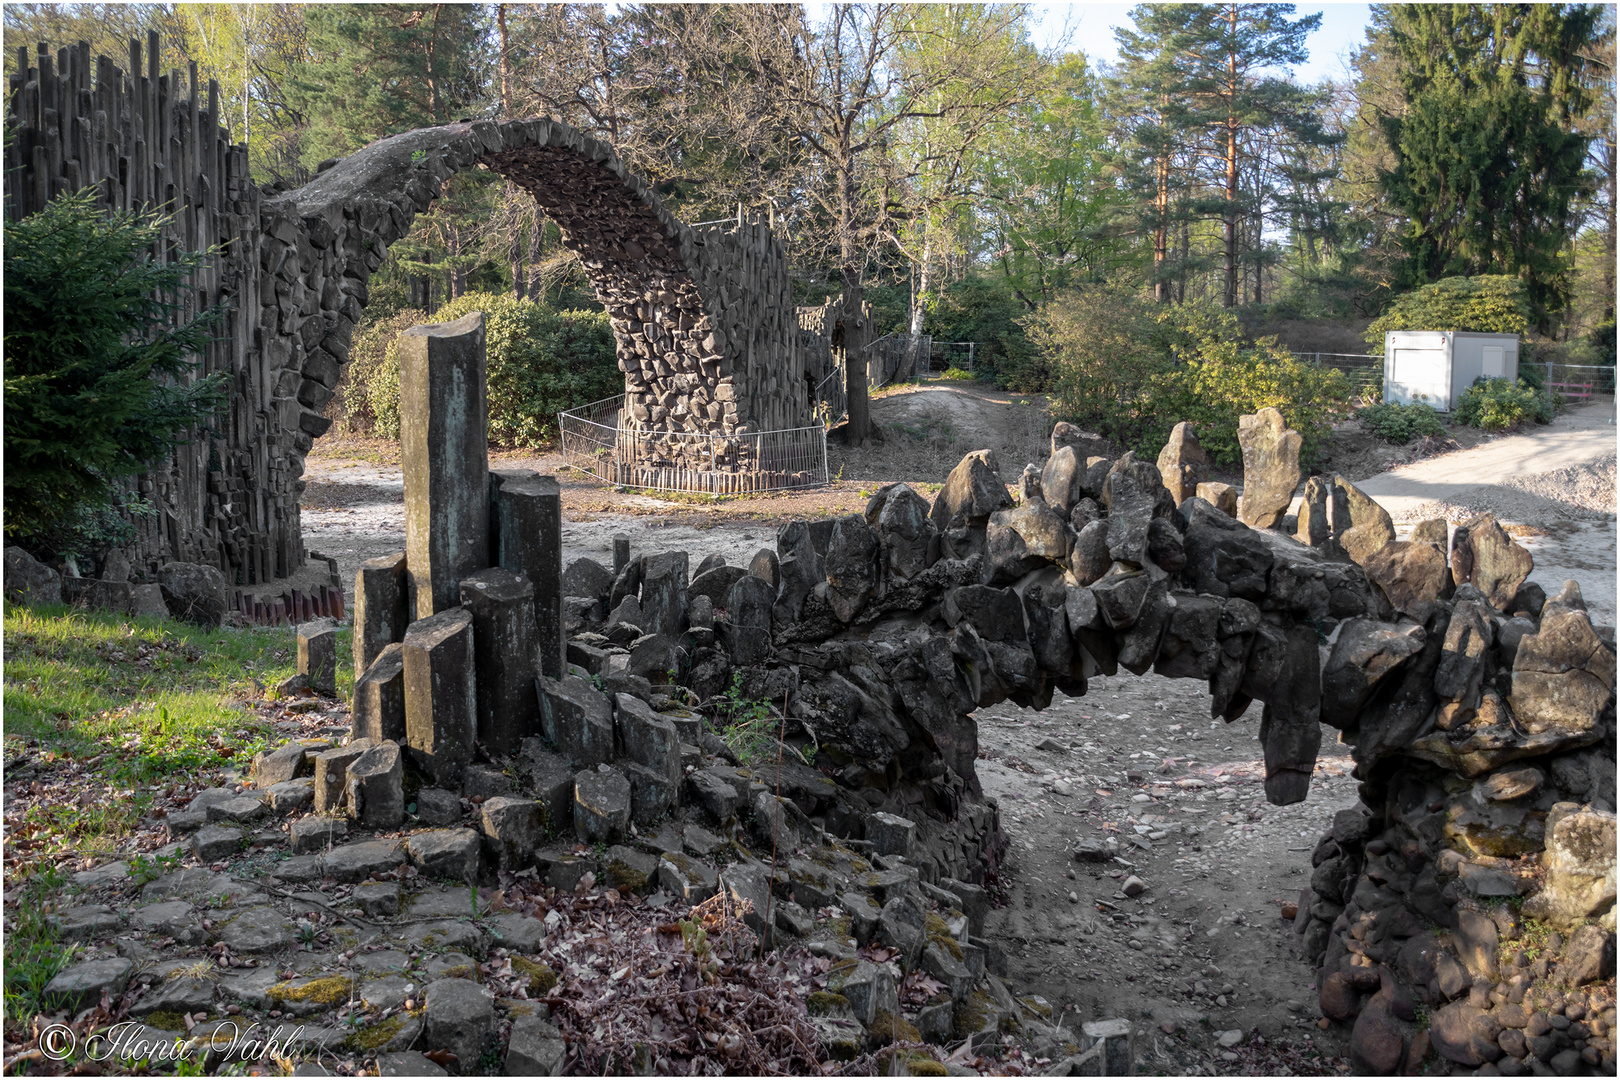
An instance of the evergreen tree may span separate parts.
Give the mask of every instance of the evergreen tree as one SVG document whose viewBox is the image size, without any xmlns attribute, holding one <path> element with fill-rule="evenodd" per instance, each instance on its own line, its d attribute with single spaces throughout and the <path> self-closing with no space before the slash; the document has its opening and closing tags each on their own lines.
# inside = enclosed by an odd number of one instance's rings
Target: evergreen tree
<svg viewBox="0 0 1620 1080">
<path fill-rule="evenodd" d="M 1375 12 L 1399 58 L 1405 111 L 1379 117 L 1395 165 L 1378 176 L 1388 200 L 1408 219 L 1400 240 L 1407 256 L 1406 279 L 1416 285 L 1452 276 L 1507 272 L 1524 278 L 1539 327 L 1547 329 L 1551 313 L 1565 308 L 1569 295 L 1570 240 L 1577 225 L 1577 202 L 1592 186 L 1586 163 L 1589 139 L 1578 126 L 1592 104 L 1583 51 L 1594 39 L 1602 12 L 1598 5 L 1394 5 Z"/>
<path fill-rule="evenodd" d="M 222 312 L 213 308 L 187 320 L 176 301 L 207 256 L 185 252 L 171 261 L 154 260 L 151 253 L 164 245 L 161 223 L 156 217 L 126 211 L 103 214 L 92 189 L 53 198 L 44 210 L 4 227 L 5 533 L 44 549 L 73 550 L 79 526 L 110 505 L 118 481 L 147 469 L 220 408 L 229 379 L 225 373 L 186 381 Z"/>
<path fill-rule="evenodd" d="M 489 64 L 486 15 L 481 6 L 453 4 L 418 5 L 348 4 L 311 6 L 305 9 L 309 47 L 315 58 L 291 72 L 288 100 L 307 121 L 302 154 L 308 166 L 326 158 L 345 155 L 379 138 L 419 128 L 444 124 L 472 114 L 485 93 Z"/>
</svg>

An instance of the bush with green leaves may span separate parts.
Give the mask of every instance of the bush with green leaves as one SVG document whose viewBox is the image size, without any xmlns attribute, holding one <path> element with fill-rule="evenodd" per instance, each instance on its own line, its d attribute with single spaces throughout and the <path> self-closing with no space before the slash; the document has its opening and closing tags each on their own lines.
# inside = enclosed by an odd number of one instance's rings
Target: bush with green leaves
<svg viewBox="0 0 1620 1080">
<path fill-rule="evenodd" d="M 1515 382 L 1502 378 L 1481 378 L 1468 388 L 1455 411 L 1455 420 L 1488 431 L 1506 430 L 1528 422 L 1549 423 L 1556 412 L 1556 405 L 1549 391 L 1522 378 Z"/>
<path fill-rule="evenodd" d="M 1533 312 L 1524 284 L 1518 277 L 1506 275 L 1481 275 L 1472 277 L 1448 277 L 1399 296 L 1382 316 L 1369 325 L 1365 337 L 1371 348 L 1381 352 L 1384 347 L 1384 334 L 1391 331 L 1433 331 L 1526 334 L 1533 322 Z"/>
<path fill-rule="evenodd" d="M 1110 286 L 1086 286 L 1057 299 L 1030 321 L 1031 338 L 1045 352 L 1054 373 L 1054 406 L 1056 414 L 1135 449 L 1142 457 L 1155 458 L 1176 422 L 1191 422 L 1205 450 L 1219 463 L 1233 466 L 1242 460 L 1237 431 L 1239 417 L 1273 405 L 1303 437 L 1303 460 L 1314 463 L 1335 419 L 1348 411 L 1353 392 L 1342 372 L 1305 363 L 1270 338 L 1248 346 L 1233 313 L 1197 304 L 1157 304 L 1135 293 Z"/>
<path fill-rule="evenodd" d="M 1365 429 L 1387 442 L 1404 445 L 1416 438 L 1443 435 L 1445 429 L 1438 412 L 1424 401 L 1406 405 L 1396 402 L 1372 404 L 1355 414 Z"/>
<path fill-rule="evenodd" d="M 452 321 L 479 310 L 485 318 L 489 439 L 498 446 L 536 446 L 555 436 L 558 412 L 608 397 L 623 391 L 623 378 L 617 365 L 613 336 L 607 315 L 603 312 L 559 311 L 505 294 L 479 293 L 464 295 L 440 307 L 433 315 L 434 322 Z M 352 374 L 357 390 L 362 385 L 376 435 L 397 439 L 399 432 L 399 379 L 398 332 L 390 322 L 377 330 L 382 354 L 363 371 L 363 381 Z M 397 321 L 419 313 L 401 313 Z"/>
<path fill-rule="evenodd" d="M 121 482 L 148 469 L 185 441 L 221 409 L 229 376 L 223 373 L 192 379 L 196 359 L 223 313 L 216 307 L 187 318 L 174 298 L 191 292 L 194 273 L 208 259 L 206 253 L 179 253 L 167 261 L 153 260 L 152 251 L 166 249 L 162 218 L 148 213 L 104 212 L 91 189 L 53 199 L 41 212 L 4 224 L 4 502 L 6 535 L 49 550 L 80 547 L 75 554 L 100 555 L 83 547 L 107 543 L 106 511 L 116 512 L 115 500 Z"/>
<path fill-rule="evenodd" d="M 422 310 L 407 308 L 376 314 L 369 305 L 365 317 L 353 336 L 347 366 L 338 387 L 334 405 L 327 412 L 335 420 L 342 420 L 350 431 L 373 432 L 377 427 L 377 414 L 371 398 L 380 368 L 390 362 L 394 365 L 388 392 L 384 394 L 384 407 L 393 418 L 393 437 L 397 437 L 397 355 L 390 361 L 390 351 L 395 348 L 400 334 L 411 327 L 429 322 L 429 316 Z"/>
</svg>

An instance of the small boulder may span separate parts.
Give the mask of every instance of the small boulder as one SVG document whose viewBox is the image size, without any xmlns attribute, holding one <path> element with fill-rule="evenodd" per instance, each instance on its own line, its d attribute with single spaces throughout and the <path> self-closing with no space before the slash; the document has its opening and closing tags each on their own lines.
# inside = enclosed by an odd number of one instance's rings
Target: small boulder
<svg viewBox="0 0 1620 1080">
<path fill-rule="evenodd" d="M 1299 433 L 1288 428 L 1282 414 L 1275 407 L 1266 407 L 1256 414 L 1240 416 L 1238 436 L 1243 458 L 1244 484 L 1241 506 L 1241 520 L 1254 528 L 1272 528 L 1279 524 L 1286 513 L 1301 479 L 1299 457 L 1302 439 Z"/>
<path fill-rule="evenodd" d="M 1185 499 L 1196 494 L 1198 488 L 1208 477 L 1209 466 L 1208 459 L 1190 425 L 1185 421 L 1175 425 L 1165 446 L 1158 455 L 1157 464 L 1165 487 L 1169 492 L 1175 505 L 1179 506 Z"/>
</svg>

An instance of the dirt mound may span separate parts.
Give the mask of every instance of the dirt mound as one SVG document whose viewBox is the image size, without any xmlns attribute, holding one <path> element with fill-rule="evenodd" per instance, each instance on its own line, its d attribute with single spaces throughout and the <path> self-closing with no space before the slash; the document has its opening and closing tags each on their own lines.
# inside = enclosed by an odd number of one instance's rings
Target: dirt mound
<svg viewBox="0 0 1620 1080">
<path fill-rule="evenodd" d="M 835 439 L 829 450 L 831 468 L 847 479 L 940 483 L 965 454 L 978 449 L 993 449 L 999 457 L 1004 479 L 1012 483 L 1026 462 L 1041 463 L 1048 454 L 1052 417 L 1047 396 L 1009 393 L 972 383 L 905 386 L 881 392 L 871 400 L 871 417 L 876 436 L 869 446 L 853 449 Z"/>
</svg>

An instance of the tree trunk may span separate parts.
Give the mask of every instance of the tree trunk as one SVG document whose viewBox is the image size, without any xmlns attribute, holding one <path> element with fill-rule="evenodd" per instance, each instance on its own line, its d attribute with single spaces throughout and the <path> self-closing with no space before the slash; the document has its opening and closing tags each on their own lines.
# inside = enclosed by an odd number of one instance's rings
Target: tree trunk
<svg viewBox="0 0 1620 1080">
<path fill-rule="evenodd" d="M 1239 297 L 1238 266 L 1238 164 L 1237 142 L 1238 120 L 1236 113 L 1237 80 L 1236 54 L 1234 50 L 1228 54 L 1228 113 L 1226 125 L 1224 238 L 1225 242 L 1225 284 L 1222 307 L 1231 308 L 1237 304 Z M 1236 42 L 1237 4 L 1230 4 L 1228 8 L 1228 20 L 1231 28 L 1232 40 Z"/>
<path fill-rule="evenodd" d="M 1168 302 L 1171 298 L 1170 284 L 1166 277 L 1166 267 L 1169 251 L 1169 161 L 1167 156 L 1161 156 L 1157 164 L 1157 181 L 1155 197 L 1155 207 L 1156 221 L 1154 235 L 1154 293 L 1156 302 Z"/>
<path fill-rule="evenodd" d="M 842 319 L 845 356 L 848 440 L 851 446 L 862 446 L 868 441 L 871 431 L 868 394 L 867 361 L 864 348 L 867 338 L 864 312 L 863 263 L 856 233 L 857 186 L 853 170 L 853 154 L 850 148 L 850 133 L 847 127 L 842 134 L 843 154 L 839 214 L 840 268 L 843 282 Z"/>
<path fill-rule="evenodd" d="M 537 210 L 534 215 L 530 233 L 528 253 L 529 271 L 529 297 L 539 302 L 543 297 L 542 267 L 545 219 Z"/>
<path fill-rule="evenodd" d="M 511 86 L 511 72 L 509 54 L 509 39 L 507 21 L 507 4 L 496 4 L 499 39 L 499 73 L 501 93 L 501 116 L 510 118 L 513 114 L 513 106 Z M 523 295 L 519 292 L 519 299 Z"/>
<path fill-rule="evenodd" d="M 1611 119 L 1605 139 L 1606 176 L 1608 192 L 1607 220 L 1603 231 L 1605 256 L 1603 274 L 1603 291 L 1605 298 L 1602 322 L 1614 321 L 1616 314 L 1616 268 L 1617 246 L 1616 226 L 1617 190 L 1617 150 L 1614 125 Z"/>
<path fill-rule="evenodd" d="M 918 271 L 917 282 L 912 302 L 909 329 L 911 340 L 908 346 L 908 356 L 912 371 L 915 373 L 927 302 L 933 280 L 931 273 L 933 232 L 925 226 L 921 265 Z"/>
<path fill-rule="evenodd" d="M 521 300 L 525 298 L 525 280 L 523 254 L 522 232 L 521 228 L 514 228 L 509 243 L 509 257 L 512 273 L 514 295 L 516 299 Z"/>
</svg>

